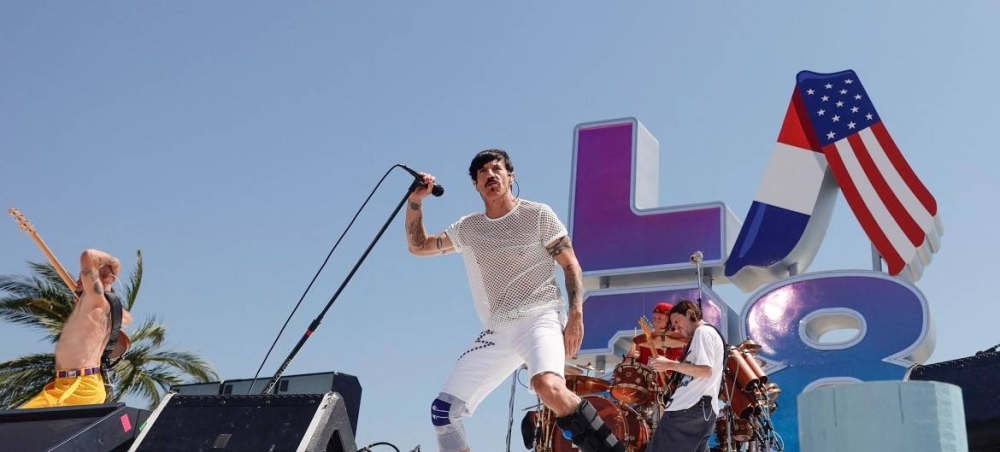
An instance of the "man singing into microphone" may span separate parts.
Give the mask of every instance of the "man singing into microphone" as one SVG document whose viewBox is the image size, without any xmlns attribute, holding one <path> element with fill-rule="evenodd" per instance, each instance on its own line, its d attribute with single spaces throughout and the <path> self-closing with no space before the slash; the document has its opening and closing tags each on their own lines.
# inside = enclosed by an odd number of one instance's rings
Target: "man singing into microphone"
<svg viewBox="0 0 1000 452">
<path fill-rule="evenodd" d="M 563 374 L 565 358 L 575 355 L 580 348 L 584 332 L 582 274 L 565 227 L 548 205 L 514 197 L 510 189 L 515 177 L 512 161 L 504 150 L 490 149 L 478 153 L 471 162 L 469 173 L 475 188 L 484 201 L 485 212 L 466 215 L 440 234 L 428 235 L 423 224 L 422 202 L 431 193 L 435 177 L 421 172 L 422 184 L 410 195 L 405 223 L 410 253 L 420 256 L 433 256 L 459 252 L 463 254 L 476 308 L 484 329 L 461 356 L 431 407 L 431 415 L 441 452 L 460 452 L 469 450 L 461 418 L 473 413 L 480 402 L 523 363 L 527 363 L 531 386 L 545 405 L 558 416 L 557 424 L 572 435 L 572 441 L 584 452 L 624 451 L 624 447 L 604 424 L 593 406 L 567 389 Z M 562 294 L 555 280 L 556 263 L 563 269 L 569 301 L 568 322 Z"/>
</svg>

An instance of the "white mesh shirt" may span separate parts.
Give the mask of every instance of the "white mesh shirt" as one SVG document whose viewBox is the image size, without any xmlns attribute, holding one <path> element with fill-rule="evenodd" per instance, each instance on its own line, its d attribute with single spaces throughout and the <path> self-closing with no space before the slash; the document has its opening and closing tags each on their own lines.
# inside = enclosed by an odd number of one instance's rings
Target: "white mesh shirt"
<svg viewBox="0 0 1000 452">
<path fill-rule="evenodd" d="M 500 330 L 531 313 L 547 309 L 563 309 L 564 300 L 555 279 L 557 264 L 544 247 L 560 237 L 567 235 L 567 230 L 548 205 L 521 199 L 507 215 L 492 220 L 483 213 L 471 214 L 460 219 L 446 230 L 457 252 L 462 253 L 477 311 L 485 329 Z"/>
</svg>

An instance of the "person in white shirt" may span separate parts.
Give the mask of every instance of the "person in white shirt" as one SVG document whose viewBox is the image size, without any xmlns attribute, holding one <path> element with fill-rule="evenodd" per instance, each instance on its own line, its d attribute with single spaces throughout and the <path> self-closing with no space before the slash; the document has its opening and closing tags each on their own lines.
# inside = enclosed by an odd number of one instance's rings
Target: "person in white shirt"
<svg viewBox="0 0 1000 452">
<path fill-rule="evenodd" d="M 683 375 L 672 395 L 666 402 L 666 410 L 647 448 L 648 452 L 685 452 L 708 451 L 707 443 L 713 430 L 718 413 L 717 398 L 719 393 L 723 370 L 725 348 L 721 334 L 712 326 L 702 320 L 701 310 L 692 301 L 682 300 L 674 305 L 669 314 L 669 319 L 675 330 L 691 338 L 686 354 L 678 361 L 663 357 L 656 358 L 651 365 L 657 372 L 672 371 Z"/>
<path fill-rule="evenodd" d="M 526 363 L 532 388 L 545 405 L 555 413 L 558 425 L 571 435 L 571 439 L 583 452 L 624 452 L 624 447 L 603 422 L 592 405 L 567 389 L 563 373 L 565 360 L 579 352 L 584 332 L 582 272 L 565 227 L 549 206 L 515 197 L 510 190 L 515 177 L 512 163 L 506 151 L 491 149 L 476 154 L 469 168 L 469 174 L 485 205 L 485 212 L 466 215 L 440 234 L 428 235 L 424 227 L 422 203 L 432 191 L 435 177 L 426 173 L 420 173 L 421 182 L 410 195 L 405 221 L 409 252 L 419 256 L 433 256 L 459 252 L 463 255 L 476 309 L 484 329 L 458 360 L 430 409 L 441 452 L 462 452 L 470 450 L 461 418 L 473 414 L 479 403 L 522 364 Z M 556 264 L 563 269 L 569 302 L 568 320 L 563 296 L 555 278 Z"/>
</svg>

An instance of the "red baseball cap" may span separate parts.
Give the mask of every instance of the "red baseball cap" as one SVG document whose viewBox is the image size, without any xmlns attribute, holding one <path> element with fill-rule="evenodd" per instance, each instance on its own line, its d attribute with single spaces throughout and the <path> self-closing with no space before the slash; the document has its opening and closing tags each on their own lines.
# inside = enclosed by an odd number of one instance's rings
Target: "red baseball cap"
<svg viewBox="0 0 1000 452">
<path fill-rule="evenodd" d="M 658 313 L 665 314 L 669 313 L 673 306 L 672 304 L 665 302 L 661 302 L 656 305 L 653 310 L 654 313 Z"/>
</svg>

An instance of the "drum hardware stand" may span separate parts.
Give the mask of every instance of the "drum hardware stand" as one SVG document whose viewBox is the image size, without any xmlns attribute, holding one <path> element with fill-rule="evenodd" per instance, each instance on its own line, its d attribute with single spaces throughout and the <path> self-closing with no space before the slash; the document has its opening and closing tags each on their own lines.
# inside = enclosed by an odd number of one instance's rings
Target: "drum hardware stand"
<svg viewBox="0 0 1000 452">
<path fill-rule="evenodd" d="M 728 452 L 732 452 L 733 450 L 732 430 L 735 426 L 735 422 L 733 418 L 734 414 L 731 406 L 732 396 L 731 394 L 727 394 L 727 404 L 723 410 L 726 414 L 726 446 L 725 450 Z"/>
</svg>

